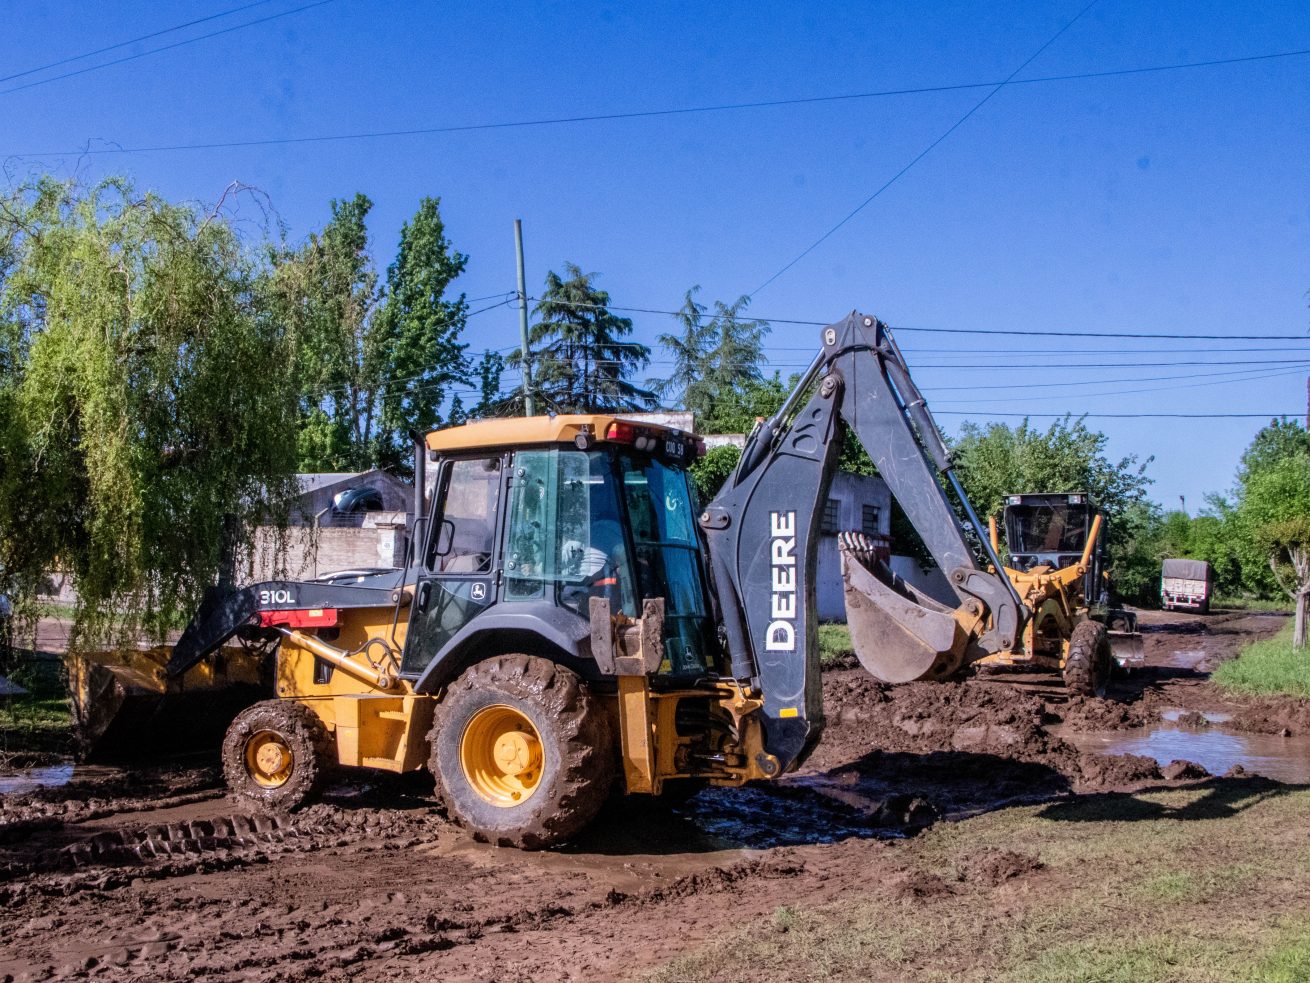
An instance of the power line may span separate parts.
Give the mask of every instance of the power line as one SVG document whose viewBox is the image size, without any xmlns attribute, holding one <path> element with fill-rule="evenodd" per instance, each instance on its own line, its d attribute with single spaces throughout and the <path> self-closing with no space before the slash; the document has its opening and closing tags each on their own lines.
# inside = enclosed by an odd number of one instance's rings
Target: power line
<svg viewBox="0 0 1310 983">
<path fill-rule="evenodd" d="M 975 416 L 1015 418 L 1063 418 L 1067 417 L 1107 419 L 1265 419 L 1285 417 L 1299 417 L 1303 411 L 1288 413 L 1222 413 L 1204 414 L 1182 413 L 1075 413 L 1071 412 L 1049 413 L 995 413 L 988 411 L 979 412 L 962 410 L 956 411 L 941 411 L 933 410 L 934 416 Z"/>
<path fill-rule="evenodd" d="M 7 82 L 115 50 L 237 13 L 272 2 L 272 0 L 257 0 L 239 7 L 233 8 L 124 41 L 72 56 L 6 76 L 0 77 L 0 83 Z"/>
<path fill-rule="evenodd" d="M 77 76 L 181 47 L 272 21 L 334 2 L 336 0 L 316 0 L 310 3 L 284 11 L 184 40 L 161 46 L 84 68 L 0 90 L 0 95 L 5 95 Z"/>
<path fill-rule="evenodd" d="M 79 151 L 51 151 L 10 154 L 15 157 L 54 156 L 73 153 L 89 155 L 164 152 L 238 148 L 435 135 L 491 130 L 615 121 L 853 101 L 973 90 L 1006 85 L 1010 87 L 1150 74 L 1296 58 L 1310 55 L 1310 49 L 1293 50 L 1219 59 L 997 81 L 985 81 L 770 100 L 730 103 L 481 123 L 355 132 L 309 136 L 130 147 L 109 147 Z"/>
<path fill-rule="evenodd" d="M 1245 377 L 1213 380 L 1202 382 L 1185 382 L 1181 385 L 1125 389 L 1112 389 L 1093 392 L 1072 394 L 1051 394 L 1032 396 L 1026 394 L 1004 398 L 995 398 L 976 400 L 942 400 L 947 405 L 965 402 L 972 404 L 1014 402 L 1018 400 L 1086 399 L 1120 395 L 1153 393 L 1257 381 L 1295 375 L 1299 376 L 1306 372 L 1305 367 L 1289 370 L 1270 371 L 1266 370 L 1248 370 Z M 1098 385 L 1097 380 L 1086 382 L 1066 383 L 1065 386 Z M 957 387 L 954 391 L 988 389 L 997 387 Z M 1174 378 L 1185 379 L 1189 377 L 1181 376 Z"/>
<path fill-rule="evenodd" d="M 920 327 L 893 325 L 892 329 L 897 333 L 925 333 L 1046 337 L 1072 337 L 1090 340 L 1105 338 L 1128 339 L 1149 339 L 1171 341 L 1185 340 L 1258 341 L 1296 341 L 1310 344 L 1310 335 L 1206 334 L 1143 332 L 1097 332 L 1044 329 L 988 329 Z M 675 316 L 682 312 L 660 309 L 565 301 L 551 298 L 550 303 L 568 307 Z M 749 319 L 774 324 L 789 324 L 818 327 L 826 327 L 835 322 L 818 320 L 789 319 L 758 314 Z M 530 302 L 539 302 L 544 298 L 534 296 L 527 298 Z M 818 351 L 817 343 L 813 349 L 797 349 Z"/>
<path fill-rule="evenodd" d="M 854 209 L 790 261 L 750 292 L 749 296 L 753 297 L 785 273 L 834 234 L 895 183 L 961 126 L 997 94 L 1026 67 L 1038 57 L 1100 1 L 1091 0 L 1076 16 L 1062 27 L 1021 64 L 1003 81 L 994 87 L 940 135 L 879 187 Z"/>
</svg>

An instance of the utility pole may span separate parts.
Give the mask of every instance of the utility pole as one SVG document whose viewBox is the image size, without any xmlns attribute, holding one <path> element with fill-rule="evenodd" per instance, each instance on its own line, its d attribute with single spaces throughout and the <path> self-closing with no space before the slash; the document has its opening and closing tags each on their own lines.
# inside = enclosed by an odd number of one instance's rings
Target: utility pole
<svg viewBox="0 0 1310 983">
<path fill-rule="evenodd" d="M 514 223 L 517 259 L 517 286 L 519 309 L 521 344 L 521 366 L 524 394 L 524 408 L 526 417 L 535 415 L 534 399 L 532 392 L 532 374 L 528 333 L 528 316 L 522 230 L 522 220 L 516 219 Z"/>
</svg>

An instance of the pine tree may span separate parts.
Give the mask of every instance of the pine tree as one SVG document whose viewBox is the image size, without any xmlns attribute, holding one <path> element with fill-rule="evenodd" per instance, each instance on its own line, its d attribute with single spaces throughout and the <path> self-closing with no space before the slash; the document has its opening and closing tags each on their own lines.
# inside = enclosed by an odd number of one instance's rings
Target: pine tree
<svg viewBox="0 0 1310 983">
<path fill-rule="evenodd" d="M 539 320 L 530 327 L 532 389 L 539 409 L 565 413 L 632 411 L 652 408 L 656 401 L 653 393 L 631 381 L 631 376 L 649 362 L 649 347 L 625 340 L 632 332 L 632 320 L 616 316 L 609 309 L 610 295 L 593 284 L 597 274 L 584 272 L 575 264 L 566 262 L 563 277 L 551 270 L 546 279 L 546 292 L 533 311 Z M 510 366 L 522 367 L 522 352 L 510 355 Z M 522 387 L 510 400 L 522 400 Z"/>
<path fill-rule="evenodd" d="M 741 313 L 750 300 L 744 295 L 731 305 L 716 300 L 713 315 L 707 316 L 707 308 L 694 300 L 700 286 L 695 286 L 686 292 L 683 306 L 676 315 L 682 329 L 679 334 L 663 333 L 658 340 L 672 355 L 675 369 L 668 378 L 655 381 L 653 388 L 662 398 L 693 412 L 700 418 L 708 418 L 721 405 L 762 380 L 763 339 L 769 328 L 766 321 L 742 319 Z"/>
</svg>

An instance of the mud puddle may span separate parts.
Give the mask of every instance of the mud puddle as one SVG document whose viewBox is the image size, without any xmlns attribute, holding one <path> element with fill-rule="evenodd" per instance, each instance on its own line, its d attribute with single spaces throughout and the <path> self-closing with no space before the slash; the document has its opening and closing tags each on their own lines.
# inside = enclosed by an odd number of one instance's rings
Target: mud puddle
<svg viewBox="0 0 1310 983">
<path fill-rule="evenodd" d="M 1233 732 L 1222 728 L 1232 715 L 1217 713 L 1203 715 L 1168 709 L 1161 714 L 1162 721 L 1153 727 L 1126 731 L 1073 731 L 1055 725 L 1050 731 L 1082 752 L 1104 755 L 1139 755 L 1153 758 L 1162 766 L 1176 760 L 1192 761 L 1219 776 L 1238 765 L 1247 772 L 1290 784 L 1310 784 L 1310 737 Z"/>
<path fill-rule="evenodd" d="M 74 782 L 96 782 L 120 777 L 124 774 L 121 769 L 94 765 L 76 765 L 70 761 L 51 765 L 0 771 L 0 796 L 21 794 L 39 789 L 61 787 Z"/>
</svg>

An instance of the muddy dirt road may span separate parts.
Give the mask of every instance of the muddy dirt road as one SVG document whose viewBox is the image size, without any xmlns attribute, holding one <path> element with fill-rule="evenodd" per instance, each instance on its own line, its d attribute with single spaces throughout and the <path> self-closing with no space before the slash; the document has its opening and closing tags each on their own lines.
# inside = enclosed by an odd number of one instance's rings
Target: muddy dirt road
<svg viewBox="0 0 1310 983">
<path fill-rule="evenodd" d="M 1274 633 L 1282 620 L 1268 615 L 1146 615 L 1148 668 L 1116 685 L 1115 700 L 1065 700 L 1041 680 L 970 679 L 962 683 L 882 687 L 854 667 L 825 673 L 828 731 L 805 771 L 781 783 L 742 790 L 706 790 L 678 809 L 632 800 L 613 803 L 583 840 L 561 852 L 529 854 L 477 845 L 435 809 L 422 776 L 338 784 L 323 802 L 284 820 L 243 815 L 225 799 L 208 764 L 171 766 L 144 773 L 75 773 L 69 784 L 6 794 L 0 801 L 0 979 L 429 980 L 590 980 L 638 977 L 688 950 L 794 904 L 817 905 L 874 888 L 911 902 L 945 883 L 908 862 L 906 839 L 927 826 L 1020 804 L 1207 780 L 1205 768 L 1141 755 L 1107 755 L 1083 734 L 1141 736 L 1189 722 L 1196 733 L 1261 734 L 1294 743 L 1310 732 L 1310 703 L 1226 698 L 1205 677 L 1245 641 Z M 952 877 L 985 886 L 1025 878 L 1038 864 L 1023 852 L 983 850 Z"/>
</svg>

